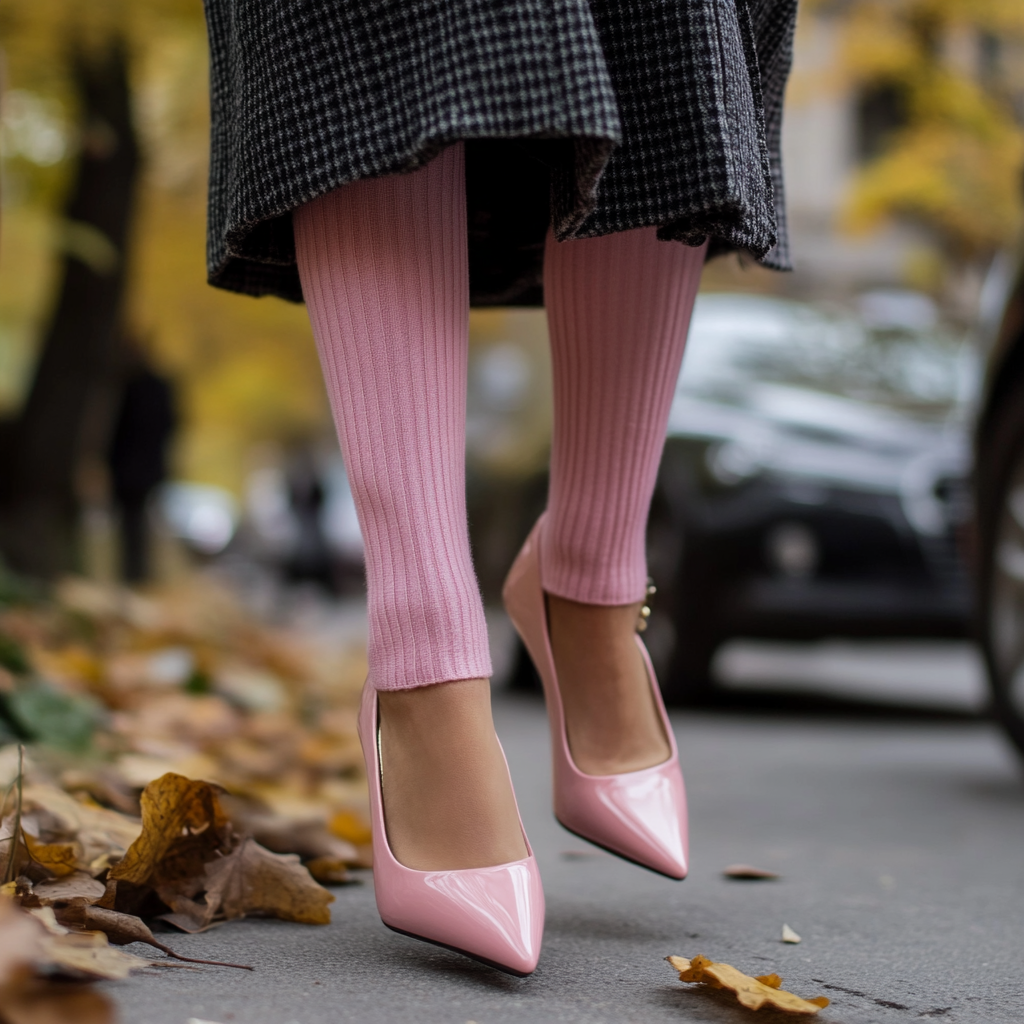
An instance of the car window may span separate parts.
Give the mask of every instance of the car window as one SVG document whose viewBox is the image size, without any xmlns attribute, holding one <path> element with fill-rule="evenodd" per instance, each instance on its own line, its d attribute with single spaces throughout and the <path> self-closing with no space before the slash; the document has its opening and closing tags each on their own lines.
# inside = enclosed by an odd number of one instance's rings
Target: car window
<svg viewBox="0 0 1024 1024">
<path fill-rule="evenodd" d="M 698 296 L 679 383 L 679 391 L 741 402 L 751 386 L 760 383 L 786 384 L 881 404 L 927 417 L 945 417 L 953 408 L 974 398 L 978 377 L 977 359 L 971 347 L 961 338 L 938 326 L 926 330 L 870 328 L 851 314 L 828 312 L 802 303 L 752 296 L 711 294 Z"/>
</svg>

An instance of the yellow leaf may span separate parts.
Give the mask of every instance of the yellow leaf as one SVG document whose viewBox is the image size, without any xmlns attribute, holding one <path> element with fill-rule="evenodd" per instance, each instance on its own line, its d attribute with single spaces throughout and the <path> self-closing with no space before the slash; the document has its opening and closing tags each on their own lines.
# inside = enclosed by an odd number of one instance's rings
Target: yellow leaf
<svg viewBox="0 0 1024 1024">
<path fill-rule="evenodd" d="M 370 844 L 372 840 L 372 833 L 369 825 L 358 814 L 350 810 L 343 810 L 336 813 L 329 822 L 328 828 L 332 835 L 349 842 L 356 846 L 361 846 Z"/>
<path fill-rule="evenodd" d="M 76 842 L 46 843 L 41 842 L 24 830 L 23 837 L 32 859 L 50 874 L 59 878 L 75 873 L 81 855 L 81 848 Z"/>
<path fill-rule="evenodd" d="M 746 975 L 730 965 L 715 962 L 699 954 L 691 960 L 676 956 L 665 958 L 679 973 L 681 981 L 704 984 L 712 988 L 729 990 L 734 993 L 739 1003 L 748 1009 L 757 1010 L 764 1006 L 796 1014 L 814 1014 L 830 1003 L 826 997 L 804 999 L 780 988 L 782 978 L 773 974 L 757 978 Z"/>
<path fill-rule="evenodd" d="M 195 781 L 170 772 L 146 786 L 141 796 L 142 832 L 129 848 L 123 859 L 110 870 L 108 878 L 141 886 L 156 882 L 151 886 L 156 889 L 162 880 L 201 876 L 203 866 L 217 851 L 232 844 L 230 824 L 217 799 L 219 788 L 207 782 Z"/>
</svg>

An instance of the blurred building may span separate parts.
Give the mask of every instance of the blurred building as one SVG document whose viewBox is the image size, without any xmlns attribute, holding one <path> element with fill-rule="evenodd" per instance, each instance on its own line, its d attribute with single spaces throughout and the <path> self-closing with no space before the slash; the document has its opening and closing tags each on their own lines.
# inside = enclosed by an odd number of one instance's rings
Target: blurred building
<svg viewBox="0 0 1024 1024">
<path fill-rule="evenodd" d="M 858 179 L 921 114 L 914 90 L 925 75 L 938 73 L 980 110 L 988 100 L 1011 113 L 1009 124 L 1019 131 L 1024 124 L 1024 53 L 1019 38 L 987 28 L 988 3 L 960 13 L 961 21 L 929 24 L 926 5 L 910 0 L 902 4 L 839 3 L 825 0 L 802 7 L 796 41 L 794 67 L 787 96 L 783 148 L 787 198 L 797 273 L 781 287 L 802 297 L 821 296 L 848 297 L 870 288 L 898 286 L 935 291 L 940 284 L 953 311 L 973 317 L 989 252 L 974 266 L 960 266 L 953 282 L 942 278 L 943 238 L 926 216 L 896 217 L 863 234 L 850 230 L 850 200 Z M 928 115 L 934 125 L 946 119 L 950 134 L 963 129 L 938 101 Z M 909 54 L 914 45 L 926 56 Z M 871 10 L 881 11 L 873 24 Z"/>
</svg>

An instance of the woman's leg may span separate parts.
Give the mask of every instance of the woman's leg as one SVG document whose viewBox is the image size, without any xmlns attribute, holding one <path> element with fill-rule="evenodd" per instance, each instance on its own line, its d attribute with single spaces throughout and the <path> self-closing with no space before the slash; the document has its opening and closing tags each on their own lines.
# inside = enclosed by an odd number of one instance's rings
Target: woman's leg
<svg viewBox="0 0 1024 1024">
<path fill-rule="evenodd" d="M 705 250 L 657 240 L 654 227 L 559 244 L 549 235 L 545 257 L 545 291 L 551 336 L 555 408 L 548 515 L 542 542 L 543 585 L 547 594 L 552 644 L 574 757 L 582 770 L 597 774 L 632 770 L 658 763 L 669 753 L 633 636 L 646 585 L 645 531 L 646 523 Z"/>
<path fill-rule="evenodd" d="M 463 146 L 451 146 L 417 173 L 354 182 L 295 211 L 294 226 L 300 275 L 365 543 L 369 620 L 369 671 L 379 696 L 384 794 L 389 841 L 398 860 L 413 868 L 463 868 L 506 862 L 526 855 L 513 797 L 491 722 L 488 678 L 491 670 L 483 609 L 469 551 L 464 482 L 465 405 L 468 347 L 468 275 Z"/>
</svg>

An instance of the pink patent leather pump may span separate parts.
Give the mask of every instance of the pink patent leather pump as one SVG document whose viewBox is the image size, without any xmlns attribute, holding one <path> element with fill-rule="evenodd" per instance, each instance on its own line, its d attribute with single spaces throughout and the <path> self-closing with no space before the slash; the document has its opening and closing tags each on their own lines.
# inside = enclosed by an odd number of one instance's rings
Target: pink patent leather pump
<svg viewBox="0 0 1024 1024">
<path fill-rule="evenodd" d="M 529 856 L 522 860 L 484 868 L 422 871 L 407 868 L 395 859 L 387 840 L 383 811 L 378 734 L 377 694 L 368 680 L 364 687 L 358 726 L 368 774 L 373 846 L 373 867 L 376 902 L 383 923 L 394 931 L 459 952 L 489 966 L 517 976 L 529 975 L 536 967 L 541 947 L 545 905 L 539 870 L 524 831 Z"/>
<path fill-rule="evenodd" d="M 688 868 L 688 829 L 685 791 L 677 749 L 647 650 L 638 636 L 636 640 L 644 660 L 658 711 L 671 749 L 670 757 L 662 764 L 632 772 L 599 776 L 584 774 L 574 763 L 568 743 L 563 710 L 550 641 L 540 567 L 540 537 L 544 519 L 543 515 L 526 541 L 508 575 L 503 592 L 505 606 L 538 671 L 543 684 L 552 736 L 555 817 L 567 830 L 619 856 L 674 879 L 685 878 Z"/>
</svg>

